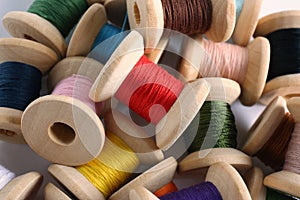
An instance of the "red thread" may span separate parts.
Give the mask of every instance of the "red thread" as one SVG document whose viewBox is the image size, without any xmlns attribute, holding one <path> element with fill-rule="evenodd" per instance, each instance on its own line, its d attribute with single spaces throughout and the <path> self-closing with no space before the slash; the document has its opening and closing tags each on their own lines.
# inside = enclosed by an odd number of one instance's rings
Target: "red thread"
<svg viewBox="0 0 300 200">
<path fill-rule="evenodd" d="M 123 82 L 118 90 L 115 95 L 117 99 L 126 104 L 131 109 L 148 121 L 154 123 L 152 124 L 157 124 L 169 110 L 174 103 L 184 87 L 184 83 L 178 80 L 163 69 L 154 63 L 149 60 L 143 55 Z"/>
</svg>

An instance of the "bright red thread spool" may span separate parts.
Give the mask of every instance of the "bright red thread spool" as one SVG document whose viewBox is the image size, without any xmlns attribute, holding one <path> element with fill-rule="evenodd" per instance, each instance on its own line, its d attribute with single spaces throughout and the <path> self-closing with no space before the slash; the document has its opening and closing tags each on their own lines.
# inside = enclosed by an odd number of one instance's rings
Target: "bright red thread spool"
<svg viewBox="0 0 300 200">
<path fill-rule="evenodd" d="M 141 116 L 148 121 L 157 124 L 169 110 L 177 99 L 184 87 L 184 83 L 178 80 L 163 69 L 154 63 L 150 61 L 146 56 L 142 56 L 123 82 L 119 88 L 115 95 L 117 99 L 129 106 L 130 108 Z M 160 107 L 154 105 L 160 105 L 166 110 L 162 110 Z"/>
</svg>

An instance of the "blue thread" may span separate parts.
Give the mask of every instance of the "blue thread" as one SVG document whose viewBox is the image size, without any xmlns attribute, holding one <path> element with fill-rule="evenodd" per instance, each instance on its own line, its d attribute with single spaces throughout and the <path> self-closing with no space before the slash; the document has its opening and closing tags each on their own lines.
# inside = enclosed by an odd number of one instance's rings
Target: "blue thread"
<svg viewBox="0 0 300 200">
<path fill-rule="evenodd" d="M 128 35 L 129 31 L 123 32 L 121 32 L 121 29 L 117 29 L 119 30 L 118 34 L 116 30 L 113 26 L 108 26 L 106 25 L 101 31 L 99 35 L 100 39 L 97 42 L 102 41 L 96 45 L 89 55 L 92 58 L 99 61 L 103 64 L 105 64 L 109 59 L 113 53 L 124 39 L 127 35 Z"/>
<path fill-rule="evenodd" d="M 17 62 L 6 62 L 0 64 L 0 107 L 12 108 L 19 110 L 24 111 L 27 106 L 34 100 L 39 97 L 39 93 L 41 88 L 41 83 L 42 73 L 36 68 L 32 66 L 25 64 Z"/>
<path fill-rule="evenodd" d="M 244 0 L 236 0 L 236 23 L 237 23 L 239 18 L 244 4 Z"/>
<path fill-rule="evenodd" d="M 94 42 L 92 49 L 96 48 L 97 46 L 98 45 L 104 41 L 115 35 L 117 35 L 117 34 L 122 32 L 123 31 L 119 28 L 111 24 L 106 23 L 100 31 L 97 37 Z"/>
</svg>

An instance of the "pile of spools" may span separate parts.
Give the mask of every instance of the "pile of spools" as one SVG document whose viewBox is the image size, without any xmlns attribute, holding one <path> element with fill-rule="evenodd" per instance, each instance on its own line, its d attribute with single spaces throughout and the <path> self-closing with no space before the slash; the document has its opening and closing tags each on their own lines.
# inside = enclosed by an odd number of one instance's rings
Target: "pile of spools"
<svg viewBox="0 0 300 200">
<path fill-rule="evenodd" d="M 262 0 L 38 0 L 33 0 L 27 11 L 14 11 L 6 13 L 1 22 L 12 37 L 0 39 L 0 141 L 28 145 L 34 152 L 51 163 L 47 170 L 61 186 L 49 182 L 42 189 L 42 175 L 34 171 L 18 176 L 0 165 L 0 199 L 32 199 L 40 189 L 44 191 L 44 199 L 139 200 L 161 199 L 166 200 L 185 199 L 189 200 L 276 199 L 300 198 L 300 137 L 298 131 L 300 120 L 300 88 L 298 51 L 300 46 L 300 11 L 287 11 L 274 13 L 259 19 Z M 239 136 L 231 106 L 237 99 L 247 107 L 261 102 L 266 108 L 250 130 L 245 141 L 238 141 Z M 187 179 L 190 171 L 199 171 L 199 179 L 195 185 L 177 188 L 174 177 L 179 174 Z M 256 166 L 253 157 L 271 169 L 272 173 L 266 173 Z"/>
</svg>

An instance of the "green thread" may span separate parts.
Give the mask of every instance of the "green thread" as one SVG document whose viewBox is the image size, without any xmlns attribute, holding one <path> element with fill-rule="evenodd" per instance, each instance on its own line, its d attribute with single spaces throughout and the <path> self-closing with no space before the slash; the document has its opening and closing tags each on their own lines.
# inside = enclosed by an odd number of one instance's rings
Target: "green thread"
<svg viewBox="0 0 300 200">
<path fill-rule="evenodd" d="M 70 30 L 73 28 L 80 18 L 84 13 L 87 10 L 88 6 L 87 2 L 84 0 L 35 0 L 28 10 L 28 12 L 36 14 L 45 19 L 51 23 L 59 30 L 61 34 L 65 37 L 69 34 Z"/>
<path fill-rule="evenodd" d="M 237 131 L 235 123 L 235 119 L 231 109 L 230 105 L 224 102 L 218 101 L 206 101 L 203 105 L 199 112 L 193 120 L 186 130 L 184 134 L 186 141 L 193 140 L 188 150 L 189 153 L 195 152 L 201 149 L 214 148 L 236 148 L 237 144 L 236 137 L 237 139 Z"/>
<path fill-rule="evenodd" d="M 269 188 L 267 188 L 267 193 L 266 200 L 290 200 L 294 199 L 293 197 L 285 195 L 282 193 L 276 191 Z"/>
</svg>

